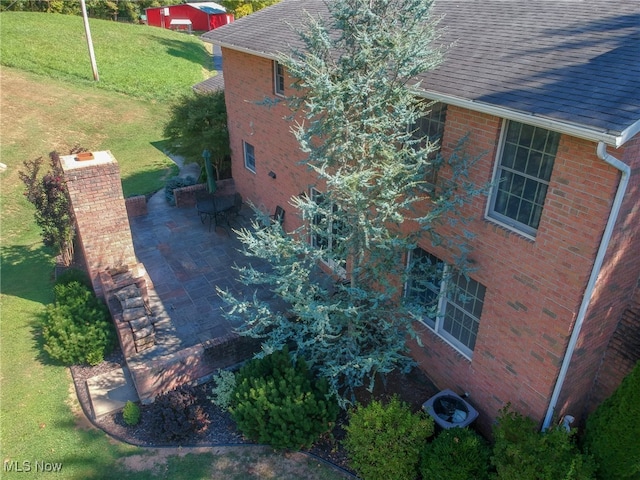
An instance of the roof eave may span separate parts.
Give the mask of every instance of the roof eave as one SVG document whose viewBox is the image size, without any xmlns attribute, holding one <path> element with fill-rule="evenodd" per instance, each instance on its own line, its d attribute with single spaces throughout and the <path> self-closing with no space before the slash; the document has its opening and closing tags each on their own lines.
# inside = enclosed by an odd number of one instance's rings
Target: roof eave
<svg viewBox="0 0 640 480">
<path fill-rule="evenodd" d="M 608 131 L 586 127 L 586 126 L 562 121 L 525 112 L 454 96 L 423 89 L 423 96 L 428 99 L 439 101 L 471 110 L 492 115 L 509 120 L 520 122 L 595 142 L 603 142 L 608 145 L 617 148 L 623 145 L 640 131 L 640 120 L 619 134 Z"/>
<path fill-rule="evenodd" d="M 445 103 L 511 120 L 520 122 L 595 142 L 602 142 L 617 149 L 640 132 L 640 119 L 618 134 L 608 131 L 591 128 L 581 125 L 562 121 L 525 112 L 507 108 L 441 93 L 431 90 L 421 89 L 422 96 L 431 100 L 441 101 Z M 203 41 L 229 49 L 271 60 L 278 60 L 278 54 L 258 51 L 229 43 L 201 37 Z"/>
<path fill-rule="evenodd" d="M 220 46 L 222 48 L 226 48 L 248 54 L 271 60 L 278 60 L 278 55 L 276 54 L 265 52 L 255 50 L 255 49 L 243 47 L 222 41 L 213 40 L 205 37 L 201 36 L 201 40 L 205 42 Z"/>
</svg>

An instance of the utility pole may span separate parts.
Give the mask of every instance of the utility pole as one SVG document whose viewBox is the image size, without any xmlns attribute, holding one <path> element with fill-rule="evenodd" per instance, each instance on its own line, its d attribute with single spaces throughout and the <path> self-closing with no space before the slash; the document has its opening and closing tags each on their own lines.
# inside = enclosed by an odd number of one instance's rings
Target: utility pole
<svg viewBox="0 0 640 480">
<path fill-rule="evenodd" d="M 87 13 L 86 8 L 85 0 L 80 0 L 81 4 L 84 25 L 89 52 L 90 59 L 92 67 L 93 75 L 95 81 L 99 81 L 99 76 L 97 68 L 91 35 L 89 25 Z"/>
</svg>

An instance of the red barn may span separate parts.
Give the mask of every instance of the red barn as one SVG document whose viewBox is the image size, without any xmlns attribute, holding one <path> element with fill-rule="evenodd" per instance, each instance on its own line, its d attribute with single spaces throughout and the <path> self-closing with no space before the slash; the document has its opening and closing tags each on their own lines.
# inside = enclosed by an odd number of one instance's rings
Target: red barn
<svg viewBox="0 0 640 480">
<path fill-rule="evenodd" d="M 232 14 L 227 13 L 225 7 L 213 2 L 202 2 L 198 3 L 186 3 L 170 6 L 149 8 L 145 9 L 147 21 L 148 25 L 164 28 L 186 28 L 190 30 L 205 31 L 209 31 L 232 22 L 234 18 Z"/>
</svg>

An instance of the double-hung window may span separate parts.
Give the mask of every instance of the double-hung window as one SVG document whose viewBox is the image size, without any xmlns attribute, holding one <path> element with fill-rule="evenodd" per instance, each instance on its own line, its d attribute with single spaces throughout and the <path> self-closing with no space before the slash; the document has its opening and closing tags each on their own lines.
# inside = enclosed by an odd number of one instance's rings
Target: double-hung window
<svg viewBox="0 0 640 480">
<path fill-rule="evenodd" d="M 483 307 L 486 288 L 481 283 L 466 277 L 454 268 L 431 254 L 418 247 L 410 252 L 408 258 L 411 268 L 405 288 L 405 300 L 418 311 L 422 322 L 429 327 L 468 358 L 472 357 Z"/>
<path fill-rule="evenodd" d="M 285 86 L 285 80 L 284 67 L 279 61 L 273 61 L 274 87 L 274 93 L 280 96 L 284 96 Z"/>
<path fill-rule="evenodd" d="M 255 153 L 254 146 L 248 143 L 243 141 L 243 145 L 244 163 L 246 168 L 255 174 L 256 172 Z"/>
<path fill-rule="evenodd" d="M 314 188 L 311 188 L 311 199 L 319 206 L 321 211 L 317 212 L 312 219 L 311 236 L 310 240 L 312 247 L 323 250 L 327 253 L 326 263 L 339 275 L 344 276 L 346 272 L 344 260 L 338 258 L 334 255 L 340 242 L 340 236 L 343 232 L 343 225 L 337 215 L 338 209 L 337 205 L 328 203 L 324 194 Z"/>
<path fill-rule="evenodd" d="M 425 148 L 427 143 L 438 144 L 438 149 L 433 151 L 429 156 L 430 160 L 435 160 L 444 132 L 446 120 L 447 105 L 441 102 L 437 102 L 430 106 L 426 114 L 419 118 L 414 124 L 409 127 L 413 140 L 418 141 L 414 145 L 415 149 Z M 431 167 L 425 173 L 425 179 L 431 187 L 435 187 L 437 179 L 437 168 Z"/>
<path fill-rule="evenodd" d="M 507 121 L 495 176 L 496 184 L 493 189 L 488 210 L 488 216 L 533 238 L 538 229 L 560 138 L 559 133 L 513 121 Z"/>
</svg>

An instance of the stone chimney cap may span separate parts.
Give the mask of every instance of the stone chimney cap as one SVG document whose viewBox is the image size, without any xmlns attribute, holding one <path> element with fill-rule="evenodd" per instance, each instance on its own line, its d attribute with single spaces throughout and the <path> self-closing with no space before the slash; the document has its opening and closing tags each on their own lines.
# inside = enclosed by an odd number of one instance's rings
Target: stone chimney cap
<svg viewBox="0 0 640 480">
<path fill-rule="evenodd" d="M 98 151 L 94 152 L 85 152 L 81 154 L 60 156 L 62 166 L 64 171 L 80 168 L 88 167 L 110 163 L 117 163 L 110 151 Z"/>
</svg>

